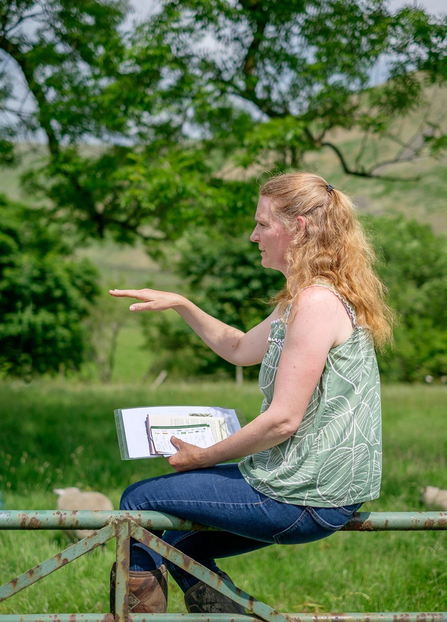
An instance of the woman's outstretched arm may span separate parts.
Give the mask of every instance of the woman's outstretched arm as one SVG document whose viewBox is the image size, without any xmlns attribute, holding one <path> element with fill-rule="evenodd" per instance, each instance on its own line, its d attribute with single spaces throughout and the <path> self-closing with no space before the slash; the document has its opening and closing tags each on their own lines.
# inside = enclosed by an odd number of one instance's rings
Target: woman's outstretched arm
<svg viewBox="0 0 447 622">
<path fill-rule="evenodd" d="M 271 321 L 278 318 L 278 313 L 276 309 L 268 318 L 246 333 L 226 324 L 206 313 L 184 296 L 171 292 L 167 292 L 149 289 L 133 290 L 115 290 L 108 291 L 112 296 L 133 298 L 139 301 L 132 304 L 129 309 L 134 312 L 145 311 L 163 311 L 169 309 L 175 310 L 213 351 L 232 364 L 246 366 L 260 363 L 265 355 L 270 328 Z"/>
</svg>

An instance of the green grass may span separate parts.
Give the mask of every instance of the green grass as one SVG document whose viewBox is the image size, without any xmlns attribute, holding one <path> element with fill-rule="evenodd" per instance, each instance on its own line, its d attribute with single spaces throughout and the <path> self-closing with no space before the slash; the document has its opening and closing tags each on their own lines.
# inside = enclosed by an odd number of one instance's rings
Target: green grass
<svg viewBox="0 0 447 622">
<path fill-rule="evenodd" d="M 261 397 L 255 384 L 247 383 L 240 387 L 230 384 L 165 384 L 156 390 L 139 385 L 100 386 L 76 383 L 41 382 L 28 385 L 13 383 L 0 385 L 0 398 L 2 405 L 2 444 L 0 450 L 0 488 L 8 509 L 53 509 L 56 501 L 52 488 L 78 485 L 85 489 L 98 489 L 109 495 L 117 507 L 121 491 L 131 482 L 170 471 L 170 466 L 163 460 L 120 461 L 112 413 L 114 408 L 143 405 L 190 404 L 216 404 L 241 408 L 249 419 L 258 412 Z M 276 546 L 222 562 L 222 566 L 240 587 L 283 611 L 327 612 L 332 611 L 444 611 L 447 598 L 445 561 L 447 533 L 391 533 L 340 533 L 320 542 L 297 546 Z M 445 413 L 447 388 L 442 386 L 397 386 L 384 386 L 383 395 L 384 423 L 384 477 L 381 499 L 364 505 L 364 510 L 423 510 L 419 500 L 421 486 L 432 485 L 447 488 Z M 0 613 L 107 612 L 108 575 L 114 554 L 113 541 L 102 551 L 94 551 L 0 605 Z M 68 542 L 63 532 L 1 532 L 0 584 L 60 551 Z M 180 592 L 171 581 L 170 611 L 185 611 Z"/>
</svg>

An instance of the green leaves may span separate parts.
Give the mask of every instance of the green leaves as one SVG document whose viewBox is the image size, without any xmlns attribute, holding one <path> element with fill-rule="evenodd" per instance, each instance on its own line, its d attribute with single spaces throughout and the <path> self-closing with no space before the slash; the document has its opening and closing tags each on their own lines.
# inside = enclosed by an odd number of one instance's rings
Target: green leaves
<svg viewBox="0 0 447 622">
<path fill-rule="evenodd" d="M 269 157 L 274 157 L 274 163 L 279 167 L 296 167 L 301 159 L 304 152 L 312 150 L 313 146 L 310 142 L 305 130 L 305 123 L 290 116 L 283 118 L 276 118 L 264 123 L 260 123 L 254 126 L 252 130 L 247 133 L 244 139 L 240 156 L 235 158 L 235 161 L 245 167 L 250 166 L 255 163 L 263 164 Z"/>
<path fill-rule="evenodd" d="M 59 218 L 75 224 L 87 237 L 104 237 L 109 230 L 119 240 L 177 238 L 190 222 L 213 222 L 212 204 L 220 205 L 219 191 L 227 192 L 224 178 L 256 175 L 259 168 L 300 167 L 306 153 L 329 145 L 347 173 L 367 177 L 382 175 L 384 168 L 368 138 L 389 135 L 392 120 L 421 112 L 421 140 L 393 136 L 387 144 L 387 167 L 428 154 L 441 155 L 446 147 L 442 121 L 424 112 L 426 83 L 445 83 L 446 21 L 434 18 L 419 9 L 406 8 L 393 14 L 385 1 L 361 2 L 354 0 L 266 0 L 165 2 L 145 21 L 125 33 L 118 30 L 128 10 L 128 2 L 116 0 L 105 3 L 97 0 L 40 2 L 29 0 L 5 9 L 0 27 L 0 48 L 17 62 L 35 105 L 25 115 L 7 72 L 0 76 L 0 104 L 14 103 L 16 114 L 13 126 L 0 126 L 0 161 L 13 163 L 12 138 L 21 138 L 23 132 L 45 132 L 51 157 L 41 172 L 29 174 L 27 184 L 51 202 Z M 333 137 L 336 128 L 364 132 L 361 157 L 351 162 Z M 387 60 L 391 78 L 384 86 L 368 89 L 372 68 L 381 60 Z M 93 139 L 102 143 L 97 150 L 80 146 Z"/>
<path fill-rule="evenodd" d="M 373 231 L 374 243 L 379 252 L 378 270 L 389 290 L 389 303 L 398 312 L 398 322 L 395 332 L 395 346 L 380 358 L 381 370 L 388 379 L 403 381 L 420 381 L 427 375 L 438 377 L 447 374 L 447 249 L 444 238 L 435 236 L 429 226 L 399 217 L 389 218 L 382 217 L 367 220 Z"/>
<path fill-rule="evenodd" d="M 107 128 L 109 113 L 103 105 L 102 91 L 116 76 L 123 52 L 123 41 L 117 29 L 127 10 L 127 0 L 116 0 L 106 3 L 90 0 L 74 3 L 67 0 L 49 0 L 45 3 L 28 1 L 12 4 L 5 10 L 0 28 L 0 49 L 16 61 L 36 104 L 25 115 L 21 101 L 23 95 L 11 93 L 11 108 L 16 111 L 15 132 L 22 138 L 39 127 L 47 134 L 50 150 L 53 154 L 60 150 L 61 143 L 78 141 L 86 132 L 101 136 Z M 8 127 L 11 117 L 3 117 L 2 124 Z M 6 82 L 10 76 L 6 73 L 3 78 Z"/>
</svg>

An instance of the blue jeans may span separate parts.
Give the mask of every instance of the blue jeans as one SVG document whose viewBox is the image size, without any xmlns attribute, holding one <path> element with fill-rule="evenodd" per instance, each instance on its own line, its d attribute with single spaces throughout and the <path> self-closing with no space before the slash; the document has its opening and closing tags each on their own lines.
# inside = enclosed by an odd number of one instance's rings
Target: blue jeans
<svg viewBox="0 0 447 622">
<path fill-rule="evenodd" d="M 244 480 L 236 464 L 230 463 L 209 468 L 181 473 L 174 473 L 138 482 L 128 487 L 122 495 L 120 510 L 149 510 L 166 512 L 182 518 L 221 529 L 221 532 L 191 532 L 169 531 L 157 534 L 165 541 L 213 571 L 219 571 L 215 560 L 256 550 L 272 544 L 295 544 L 315 541 L 330 535 L 345 525 L 361 504 L 332 508 L 317 508 L 293 505 L 277 501 L 264 495 L 253 488 Z M 198 580 L 133 539 L 131 546 L 130 569 L 136 571 L 152 570 L 165 563 L 170 573 L 184 592 L 196 584 Z"/>
</svg>

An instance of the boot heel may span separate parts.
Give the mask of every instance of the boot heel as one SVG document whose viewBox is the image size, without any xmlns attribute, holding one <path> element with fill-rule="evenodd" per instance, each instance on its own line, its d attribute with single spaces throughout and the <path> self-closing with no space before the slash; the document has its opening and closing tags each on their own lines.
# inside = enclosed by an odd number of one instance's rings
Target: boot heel
<svg viewBox="0 0 447 622">
<path fill-rule="evenodd" d="M 222 613 L 245 614 L 245 609 L 240 605 L 235 602 L 228 597 L 218 592 L 213 588 L 202 582 L 199 582 L 187 591 L 184 596 L 186 606 L 189 613 L 211 614 L 212 613 Z M 217 574 L 226 581 L 233 583 L 228 575 L 220 570 Z"/>
<path fill-rule="evenodd" d="M 129 571 L 129 613 L 166 613 L 168 588 L 166 567 L 162 565 L 157 570 L 144 572 Z M 115 615 L 116 567 L 116 562 L 112 567 L 110 578 L 110 612 Z"/>
</svg>

